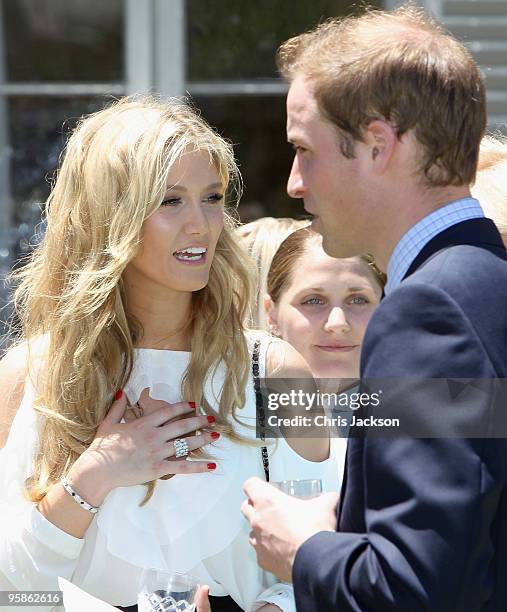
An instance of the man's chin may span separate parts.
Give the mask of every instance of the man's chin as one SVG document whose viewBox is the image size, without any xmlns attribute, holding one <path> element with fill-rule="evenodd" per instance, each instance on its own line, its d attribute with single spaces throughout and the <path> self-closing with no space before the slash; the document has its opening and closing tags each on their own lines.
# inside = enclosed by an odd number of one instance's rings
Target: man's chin
<svg viewBox="0 0 507 612">
<path fill-rule="evenodd" d="M 338 259 L 347 258 L 357 255 L 356 253 L 351 254 L 347 252 L 343 249 L 343 244 L 341 243 L 339 238 L 323 234 L 322 233 L 323 238 L 322 243 L 322 247 L 325 253 L 330 257 Z"/>
<path fill-rule="evenodd" d="M 353 255 L 343 253 L 343 244 L 339 237 L 328 234 L 319 217 L 314 217 L 311 224 L 310 229 L 315 232 L 322 235 L 322 246 L 325 253 L 329 256 L 335 258 L 343 258 L 352 257 Z"/>
<path fill-rule="evenodd" d="M 322 228 L 321 226 L 319 217 L 313 217 L 311 221 L 310 229 L 315 232 L 321 234 L 322 234 Z"/>
<path fill-rule="evenodd" d="M 336 258 L 342 257 L 343 256 L 337 253 L 338 240 L 332 238 L 332 236 L 327 235 L 323 232 L 319 232 L 322 236 L 322 247 L 324 251 L 328 256 Z"/>
</svg>

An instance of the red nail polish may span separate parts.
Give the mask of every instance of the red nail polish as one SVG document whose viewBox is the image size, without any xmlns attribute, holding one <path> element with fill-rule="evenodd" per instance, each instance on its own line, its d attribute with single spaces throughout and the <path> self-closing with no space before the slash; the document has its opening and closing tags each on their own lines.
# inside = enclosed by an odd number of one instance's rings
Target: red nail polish
<svg viewBox="0 0 507 612">
<path fill-rule="evenodd" d="M 214 416 L 207 416 L 207 420 L 210 424 L 214 423 L 216 419 L 215 418 Z"/>
<path fill-rule="evenodd" d="M 208 463 L 207 466 L 208 470 L 215 470 L 216 468 L 216 463 Z"/>
<path fill-rule="evenodd" d="M 220 433 L 216 432 L 212 432 L 211 434 L 211 438 L 214 440 L 218 439 L 220 437 Z"/>
<path fill-rule="evenodd" d="M 196 408 L 196 403 L 191 401 L 187 403 L 189 404 L 189 406 L 193 409 L 195 410 Z"/>
<path fill-rule="evenodd" d="M 122 397 L 123 393 L 122 389 L 119 389 L 115 394 L 115 401 L 119 400 Z"/>
</svg>

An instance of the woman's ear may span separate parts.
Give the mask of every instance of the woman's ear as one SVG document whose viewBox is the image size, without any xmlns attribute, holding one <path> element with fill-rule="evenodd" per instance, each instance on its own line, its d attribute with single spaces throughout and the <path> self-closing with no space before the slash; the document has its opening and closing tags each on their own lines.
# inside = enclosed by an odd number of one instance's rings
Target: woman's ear
<svg viewBox="0 0 507 612">
<path fill-rule="evenodd" d="M 278 316 L 278 308 L 276 303 L 274 302 L 269 294 L 264 295 L 264 307 L 266 314 L 266 319 L 269 329 L 269 330 L 272 335 L 279 336 L 278 323 L 277 324 Z"/>
</svg>

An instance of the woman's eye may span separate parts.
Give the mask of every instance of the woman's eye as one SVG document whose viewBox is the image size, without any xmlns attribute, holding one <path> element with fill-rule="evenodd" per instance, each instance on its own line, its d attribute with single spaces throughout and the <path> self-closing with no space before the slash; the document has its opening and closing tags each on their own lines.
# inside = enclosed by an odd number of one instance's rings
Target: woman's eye
<svg viewBox="0 0 507 612">
<path fill-rule="evenodd" d="M 370 302 L 369 301 L 365 296 L 354 296 L 349 299 L 351 304 L 360 305 L 366 304 Z"/>
<path fill-rule="evenodd" d="M 220 193 L 214 193 L 204 198 L 204 202 L 211 202 L 211 203 L 223 201 L 224 195 Z"/>
<path fill-rule="evenodd" d="M 177 206 L 183 202 L 183 197 L 170 197 L 165 199 L 161 202 L 161 206 L 173 207 Z M 203 203 L 217 203 L 224 199 L 224 195 L 220 193 L 213 193 L 203 198 Z"/>
<path fill-rule="evenodd" d="M 180 201 L 182 201 L 180 197 L 171 197 L 173 198 L 168 198 L 164 199 L 161 203 L 161 206 L 165 206 L 172 207 L 176 206 L 182 202 Z"/>
<path fill-rule="evenodd" d="M 316 297 L 312 297 L 302 302 L 303 305 L 320 305 L 324 303 L 324 300 L 321 298 Z"/>
</svg>

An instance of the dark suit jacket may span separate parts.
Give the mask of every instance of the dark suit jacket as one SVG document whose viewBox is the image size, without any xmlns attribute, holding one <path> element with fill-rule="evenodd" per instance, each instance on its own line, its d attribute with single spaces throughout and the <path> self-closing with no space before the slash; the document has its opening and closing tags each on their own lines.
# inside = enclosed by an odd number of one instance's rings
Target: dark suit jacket
<svg viewBox="0 0 507 612">
<path fill-rule="evenodd" d="M 466 612 L 507 610 L 507 439 L 466 438 L 379 438 L 368 436 L 349 440 L 346 474 L 338 520 L 339 531 L 318 533 L 300 546 L 292 569 L 298 612 L 340 611 Z M 482 378 L 507 378 L 507 257 L 496 227 L 489 219 L 476 219 L 459 223 L 436 236 L 420 253 L 401 285 L 383 300 L 369 323 L 363 346 L 361 377 Z M 487 421 L 491 416 L 486 403 L 476 406 L 480 418 Z M 443 414 L 454 418 L 444 396 L 438 400 Z"/>
</svg>

